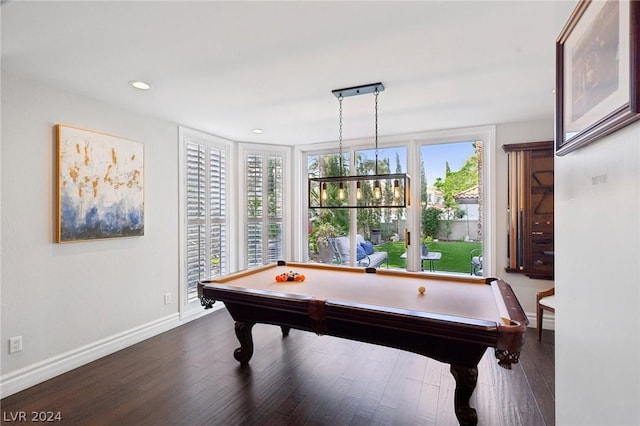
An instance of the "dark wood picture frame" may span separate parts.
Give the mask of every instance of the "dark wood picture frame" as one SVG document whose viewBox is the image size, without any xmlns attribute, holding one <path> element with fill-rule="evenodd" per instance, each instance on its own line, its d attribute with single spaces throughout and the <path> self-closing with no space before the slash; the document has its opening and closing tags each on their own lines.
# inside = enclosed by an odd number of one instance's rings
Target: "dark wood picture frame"
<svg viewBox="0 0 640 426">
<path fill-rule="evenodd" d="M 556 41 L 556 155 L 564 155 L 624 127 L 640 118 L 640 24 L 640 2 L 611 0 L 604 2 L 593 2 L 589 0 L 580 0 Z"/>
</svg>

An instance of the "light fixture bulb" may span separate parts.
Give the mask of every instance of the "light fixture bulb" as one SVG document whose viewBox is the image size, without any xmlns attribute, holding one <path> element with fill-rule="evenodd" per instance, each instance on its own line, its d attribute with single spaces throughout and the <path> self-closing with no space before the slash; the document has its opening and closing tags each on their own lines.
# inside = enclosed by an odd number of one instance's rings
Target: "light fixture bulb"
<svg viewBox="0 0 640 426">
<path fill-rule="evenodd" d="M 359 200 L 363 199 L 362 198 L 362 192 L 361 183 L 359 180 L 356 184 L 356 198 Z"/>
<path fill-rule="evenodd" d="M 345 193 L 344 184 L 345 183 L 341 182 L 339 184 L 339 190 L 338 197 L 340 200 L 344 200 L 345 198 Z"/>
<path fill-rule="evenodd" d="M 377 179 L 374 183 L 374 197 L 376 200 L 380 200 L 382 195 L 380 185 L 380 183 Z"/>
<path fill-rule="evenodd" d="M 393 188 L 394 186 L 394 198 L 398 199 L 399 197 L 400 199 L 400 191 L 399 182 L 396 178 L 396 180 L 394 180 Z"/>
<path fill-rule="evenodd" d="M 321 196 L 322 200 L 327 200 L 328 197 L 327 192 L 326 183 L 322 183 L 321 190 Z"/>
</svg>

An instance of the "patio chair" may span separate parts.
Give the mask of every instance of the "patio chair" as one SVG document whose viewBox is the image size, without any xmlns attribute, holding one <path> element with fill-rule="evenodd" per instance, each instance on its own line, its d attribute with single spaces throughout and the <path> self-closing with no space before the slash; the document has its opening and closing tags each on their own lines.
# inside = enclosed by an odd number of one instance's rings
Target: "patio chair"
<svg viewBox="0 0 640 426">
<path fill-rule="evenodd" d="M 471 250 L 470 255 L 470 274 L 472 275 L 481 276 L 483 273 L 483 257 L 481 248 L 476 248 Z"/>
<path fill-rule="evenodd" d="M 364 238 L 358 234 L 356 247 L 357 251 L 356 261 L 357 261 L 356 265 L 362 267 L 379 267 L 382 263 L 387 262 L 387 268 L 388 266 L 388 253 L 384 251 L 373 251 L 373 245 L 370 246 L 370 251 L 366 252 L 362 246 L 362 242 L 365 242 Z M 329 240 L 334 251 L 336 262 L 339 264 L 343 264 L 348 265 L 350 262 L 350 241 L 348 237 L 338 237 Z"/>
</svg>

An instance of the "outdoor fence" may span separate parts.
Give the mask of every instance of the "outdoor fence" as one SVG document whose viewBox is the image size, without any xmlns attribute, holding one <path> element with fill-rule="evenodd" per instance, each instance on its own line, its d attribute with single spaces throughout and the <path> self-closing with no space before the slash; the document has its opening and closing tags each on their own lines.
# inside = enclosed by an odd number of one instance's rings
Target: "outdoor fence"
<svg viewBox="0 0 640 426">
<path fill-rule="evenodd" d="M 436 238 L 440 240 L 463 241 L 467 240 L 476 241 L 480 239 L 478 225 L 478 220 L 468 220 L 464 218 L 450 221 L 441 220 L 440 228 Z M 381 242 L 390 241 L 396 233 L 400 241 L 404 239 L 404 230 L 406 227 L 406 220 L 400 220 L 389 223 L 384 223 L 380 225 Z"/>
</svg>

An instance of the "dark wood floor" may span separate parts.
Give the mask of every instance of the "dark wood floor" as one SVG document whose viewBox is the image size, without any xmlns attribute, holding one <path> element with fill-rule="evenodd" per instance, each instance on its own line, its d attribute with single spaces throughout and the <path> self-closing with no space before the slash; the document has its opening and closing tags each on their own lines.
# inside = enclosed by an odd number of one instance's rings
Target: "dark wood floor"
<svg viewBox="0 0 640 426">
<path fill-rule="evenodd" d="M 97 425 L 432 425 L 444 426 L 457 424 L 453 411 L 454 381 L 446 365 L 416 354 L 368 344 L 293 330 L 288 338 L 282 338 L 278 327 L 257 324 L 254 329 L 255 352 L 249 366 L 243 369 L 233 358 L 232 352 L 238 345 L 233 329 L 233 323 L 225 309 L 111 355 L 2 400 L 3 423 L 9 414 L 19 412 L 60 412 L 64 424 Z M 519 363 L 510 371 L 499 368 L 490 349 L 479 365 L 478 385 L 470 403 L 478 410 L 480 425 L 529 426 L 554 425 L 554 332 L 545 332 L 542 343 L 537 342 L 535 330 L 529 329 L 528 340 Z"/>
</svg>

